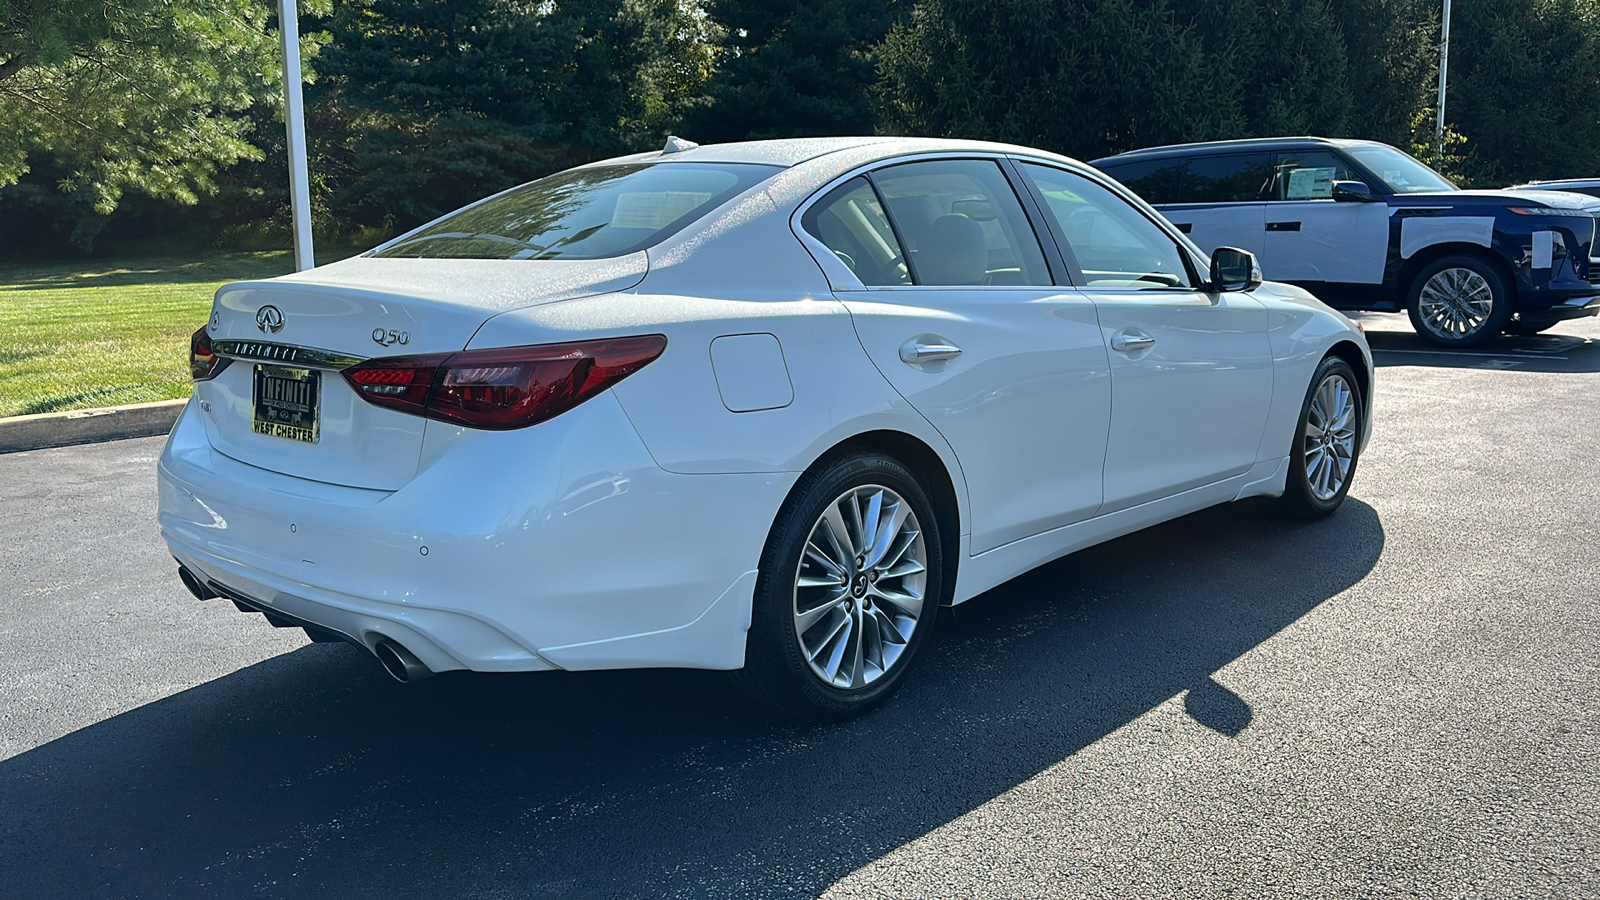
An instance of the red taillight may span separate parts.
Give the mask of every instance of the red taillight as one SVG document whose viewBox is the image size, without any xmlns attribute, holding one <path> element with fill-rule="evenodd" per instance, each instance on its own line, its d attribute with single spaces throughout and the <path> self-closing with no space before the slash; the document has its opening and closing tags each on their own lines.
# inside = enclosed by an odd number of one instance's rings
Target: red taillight
<svg viewBox="0 0 1600 900">
<path fill-rule="evenodd" d="M 668 340 L 662 334 L 370 360 L 343 370 L 343 375 L 361 397 L 377 405 L 480 429 L 505 430 L 530 426 L 554 417 L 586 401 L 660 356 Z"/>
<path fill-rule="evenodd" d="M 375 404 L 425 416 L 428 394 L 438 367 L 447 361 L 451 354 L 372 359 L 343 370 L 342 373 L 363 399 Z"/>
<path fill-rule="evenodd" d="M 203 326 L 191 335 L 190 358 L 191 376 L 194 381 L 202 381 L 211 379 L 221 372 L 231 360 L 215 355 L 207 329 Z"/>
</svg>

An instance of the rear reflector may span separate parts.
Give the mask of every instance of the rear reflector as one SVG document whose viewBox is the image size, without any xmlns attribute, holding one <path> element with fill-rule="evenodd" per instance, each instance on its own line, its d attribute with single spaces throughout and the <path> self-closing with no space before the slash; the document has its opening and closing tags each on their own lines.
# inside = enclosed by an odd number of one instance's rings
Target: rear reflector
<svg viewBox="0 0 1600 900">
<path fill-rule="evenodd" d="M 190 357 L 191 375 L 194 381 L 202 381 L 212 379 L 227 366 L 230 361 L 227 357 L 219 357 L 213 351 L 211 340 L 206 327 L 202 327 L 191 335 Z"/>
<path fill-rule="evenodd" d="M 342 370 L 342 374 L 360 396 L 372 404 L 478 429 L 507 430 L 530 426 L 553 418 L 595 396 L 660 356 L 668 342 L 664 335 L 654 334 L 576 342 L 373 359 Z"/>
</svg>

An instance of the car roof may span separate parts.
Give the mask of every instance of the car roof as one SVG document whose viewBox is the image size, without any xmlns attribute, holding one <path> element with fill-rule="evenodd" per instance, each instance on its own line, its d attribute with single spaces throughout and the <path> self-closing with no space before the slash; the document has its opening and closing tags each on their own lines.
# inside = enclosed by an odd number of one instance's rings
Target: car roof
<svg viewBox="0 0 1600 900">
<path fill-rule="evenodd" d="M 1047 151 L 1021 146 L 971 140 L 890 136 L 858 136 L 782 139 L 711 144 L 673 152 L 653 151 L 598 161 L 589 165 L 647 162 L 753 163 L 789 168 L 826 155 L 861 148 L 877 148 L 885 156 L 919 152 L 979 152 L 1055 156 Z"/>
<path fill-rule="evenodd" d="M 1389 146 L 1376 141 L 1317 137 L 1313 136 L 1254 138 L 1166 145 L 1130 151 L 1095 160 L 1090 164 L 1097 165 L 1106 162 L 1119 162 L 1175 156 L 1201 155 L 1211 151 L 1221 151 L 1284 149 L 1299 149 L 1319 147 Z"/>
<path fill-rule="evenodd" d="M 1576 186 L 1589 187 L 1600 186 L 1600 177 L 1581 178 L 1531 181 L 1515 186 L 1521 188 L 1558 188 L 1562 186 Z"/>
</svg>

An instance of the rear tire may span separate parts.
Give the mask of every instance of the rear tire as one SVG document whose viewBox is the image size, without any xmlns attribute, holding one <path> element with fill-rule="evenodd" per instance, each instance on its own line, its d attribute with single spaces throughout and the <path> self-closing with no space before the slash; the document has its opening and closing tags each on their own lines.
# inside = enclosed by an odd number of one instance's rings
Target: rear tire
<svg viewBox="0 0 1600 900">
<path fill-rule="evenodd" d="M 1440 346 L 1458 348 L 1478 345 L 1500 334 L 1510 324 L 1514 299 L 1511 287 L 1495 266 L 1477 257 L 1462 254 L 1444 257 L 1429 264 L 1417 274 L 1409 288 L 1407 310 L 1413 327 L 1425 340 Z"/>
<path fill-rule="evenodd" d="M 851 453 L 823 463 L 803 476 L 777 515 L 760 562 L 744 668 L 733 674 L 734 682 L 753 699 L 788 715 L 813 719 L 842 719 L 860 714 L 884 702 L 898 689 L 932 632 L 942 593 L 942 542 L 932 504 L 914 474 L 897 460 L 875 453 Z"/>
<path fill-rule="evenodd" d="M 1354 371 L 1347 362 L 1337 357 L 1327 357 L 1318 367 L 1310 383 L 1301 411 L 1290 456 L 1290 469 L 1281 503 L 1285 512 L 1295 518 L 1314 519 L 1330 515 L 1344 502 L 1355 474 L 1359 454 L 1365 406 Z"/>
</svg>

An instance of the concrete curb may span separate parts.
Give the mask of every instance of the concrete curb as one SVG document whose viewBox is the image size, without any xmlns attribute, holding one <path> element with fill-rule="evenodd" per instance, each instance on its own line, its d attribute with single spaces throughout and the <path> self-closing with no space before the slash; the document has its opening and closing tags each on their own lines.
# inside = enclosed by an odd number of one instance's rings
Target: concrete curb
<svg viewBox="0 0 1600 900">
<path fill-rule="evenodd" d="M 181 399 L 94 409 L 0 418 L 0 454 L 130 438 L 162 435 L 169 432 L 188 400 Z"/>
</svg>

